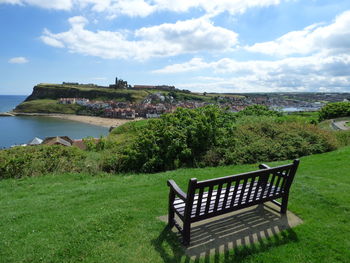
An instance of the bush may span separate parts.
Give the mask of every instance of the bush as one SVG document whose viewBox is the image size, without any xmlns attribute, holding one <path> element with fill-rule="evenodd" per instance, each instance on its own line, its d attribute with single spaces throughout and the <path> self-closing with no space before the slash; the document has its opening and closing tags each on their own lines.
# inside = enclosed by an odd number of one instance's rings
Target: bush
<svg viewBox="0 0 350 263">
<path fill-rule="evenodd" d="M 160 119 L 151 121 L 139 131 L 133 143 L 119 152 L 118 160 L 114 161 L 113 170 L 119 172 L 155 172 L 185 167 L 197 167 L 244 163 L 254 163 L 260 161 L 271 161 L 296 158 L 305 155 L 329 151 L 337 148 L 337 141 L 333 134 L 322 130 L 314 125 L 282 119 L 276 114 L 264 108 L 257 117 L 249 114 L 234 114 L 213 106 L 193 110 L 185 109 L 179 109 L 172 114 L 165 115 Z"/>
<path fill-rule="evenodd" d="M 118 170 L 121 171 L 152 172 L 173 169 L 180 167 L 190 167 L 197 166 L 203 156 L 208 150 L 217 145 L 223 136 L 231 129 L 234 124 L 235 115 L 213 106 L 210 106 L 193 110 L 178 108 L 174 113 L 164 115 L 159 119 L 149 121 L 138 133 L 136 138 L 133 143 L 122 152 L 123 160 Z"/>
<path fill-rule="evenodd" d="M 320 110 L 319 115 L 320 121 L 328 119 L 336 118 L 341 117 L 345 117 L 350 116 L 350 102 L 339 102 L 335 103 L 330 103 L 326 105 Z"/>
<path fill-rule="evenodd" d="M 336 131 L 335 133 L 337 140 L 339 144 L 339 146 L 349 146 L 350 144 L 350 130 L 346 130 L 348 131 Z"/>
<path fill-rule="evenodd" d="M 240 124 L 236 131 L 236 143 L 229 154 L 230 158 L 225 158 L 225 163 L 254 163 L 262 161 L 270 161 L 292 159 L 302 156 L 334 150 L 337 146 L 337 141 L 331 132 L 324 131 L 313 125 L 296 122 L 286 122 L 280 123 L 273 119 L 256 119 L 254 123 Z"/>
<path fill-rule="evenodd" d="M 67 147 L 55 145 L 53 146 L 49 146 L 17 147 L 10 149 L 0 151 L 0 179 L 11 178 L 20 178 L 28 176 L 36 176 L 54 172 L 79 172 L 84 170 L 86 166 L 85 161 L 87 154 L 83 151 L 75 147 Z"/>
</svg>

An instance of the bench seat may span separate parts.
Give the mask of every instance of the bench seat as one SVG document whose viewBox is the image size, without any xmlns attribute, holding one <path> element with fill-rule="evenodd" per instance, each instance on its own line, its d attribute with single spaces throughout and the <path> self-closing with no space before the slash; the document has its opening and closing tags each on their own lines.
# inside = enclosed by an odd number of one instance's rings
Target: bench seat
<svg viewBox="0 0 350 263">
<path fill-rule="evenodd" d="M 256 200 L 256 198 L 254 200 L 254 195 L 248 195 L 250 187 L 249 183 L 245 186 L 242 202 L 239 204 L 240 195 L 242 191 L 242 184 L 238 186 L 237 193 L 232 203 L 234 188 L 230 188 L 227 200 L 224 207 L 224 201 L 226 194 L 227 189 L 225 188 L 222 189 L 216 211 L 220 211 L 233 208 L 244 205 L 249 204 Z M 206 208 L 208 204 L 208 192 L 203 193 L 202 201 L 200 203 L 200 208 L 199 217 L 207 214 L 208 213 L 213 213 L 216 201 L 217 190 L 213 190 L 212 195 L 210 199 L 208 212 L 206 212 Z M 174 208 L 176 213 L 180 218 L 184 218 L 185 205 L 186 205 L 185 201 L 179 198 L 175 198 L 174 203 Z M 270 190 L 270 184 L 267 184 L 266 190 L 264 192 L 263 198 L 267 198 L 272 197 L 276 198 L 276 196 L 282 192 L 280 187 L 271 186 Z M 196 212 L 198 208 L 198 198 L 199 194 L 195 194 L 191 214 L 191 218 L 197 218 Z M 260 197 L 262 192 L 262 187 L 257 188 L 258 183 L 256 181 L 253 185 L 251 192 L 255 193 L 257 189 L 257 193 L 256 197 Z"/>
</svg>

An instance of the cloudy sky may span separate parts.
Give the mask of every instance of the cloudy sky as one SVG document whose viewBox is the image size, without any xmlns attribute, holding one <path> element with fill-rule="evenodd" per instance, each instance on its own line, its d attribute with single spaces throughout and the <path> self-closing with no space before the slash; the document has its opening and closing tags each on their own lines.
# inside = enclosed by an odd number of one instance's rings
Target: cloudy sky
<svg viewBox="0 0 350 263">
<path fill-rule="evenodd" d="M 65 81 L 106 85 L 113 82 L 116 76 L 128 81 L 132 85 L 138 84 L 153 85 L 167 84 L 197 92 L 263 92 L 286 91 L 337 91 L 350 92 L 350 0 L 152 0 L 0 0 L 0 94 L 29 94 L 36 83 L 59 83 Z"/>
</svg>

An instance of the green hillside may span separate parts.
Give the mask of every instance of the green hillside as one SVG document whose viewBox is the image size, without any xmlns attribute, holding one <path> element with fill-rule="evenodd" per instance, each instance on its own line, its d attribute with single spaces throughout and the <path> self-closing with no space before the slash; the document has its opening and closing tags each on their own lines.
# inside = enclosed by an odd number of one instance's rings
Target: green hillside
<svg viewBox="0 0 350 263">
<path fill-rule="evenodd" d="M 168 191 L 165 180 L 173 178 L 185 189 L 189 178 L 196 177 L 200 180 L 242 172 L 256 170 L 257 164 L 253 165 L 225 166 L 216 168 L 184 169 L 156 174 L 119 175 L 96 174 L 95 176 L 80 174 L 52 174 L 47 176 L 18 179 L 8 179 L 0 181 L 0 262 L 138 262 L 192 262 L 182 251 L 176 236 L 165 231 L 165 224 L 156 218 L 167 213 Z M 304 223 L 271 239 L 264 240 L 255 246 L 244 247 L 195 260 L 195 262 L 285 262 L 295 263 L 300 262 L 350 262 L 350 240 L 348 236 L 350 232 L 350 197 L 349 193 L 350 181 L 350 147 L 345 147 L 333 152 L 305 157 L 301 158 L 301 164 L 291 189 L 289 209 L 303 219 Z M 286 162 L 276 162 L 269 164 L 272 166 Z"/>
<path fill-rule="evenodd" d="M 124 102 L 139 103 L 149 95 L 153 93 L 159 92 L 165 95 L 169 95 L 169 91 L 153 89 L 117 89 L 102 87 L 94 85 L 75 84 L 39 84 L 34 87 L 31 95 L 22 103 L 16 107 L 15 112 L 34 113 L 59 113 L 74 114 L 79 113 L 81 107 L 77 105 L 58 105 L 57 100 L 61 98 L 86 98 L 92 100 L 98 100 L 107 101 L 111 100 L 115 101 Z M 211 101 L 213 98 L 194 93 L 191 93 L 179 90 L 173 90 L 172 95 L 178 100 Z"/>
<path fill-rule="evenodd" d="M 55 84 L 39 84 L 33 88 L 33 93 L 25 100 L 28 101 L 42 99 L 52 99 L 56 100 L 60 98 L 84 98 L 98 100 L 110 100 L 114 99 L 122 101 L 126 101 L 135 102 L 141 100 L 150 93 L 144 90 L 122 89 L 115 89 L 107 88 L 91 85 L 77 85 Z"/>
<path fill-rule="evenodd" d="M 71 114 L 75 114 L 82 108 L 80 105 L 76 104 L 58 104 L 56 100 L 50 99 L 42 99 L 38 100 L 34 100 L 26 101 L 17 106 L 15 110 L 16 112 L 27 113 L 54 113 Z"/>
</svg>

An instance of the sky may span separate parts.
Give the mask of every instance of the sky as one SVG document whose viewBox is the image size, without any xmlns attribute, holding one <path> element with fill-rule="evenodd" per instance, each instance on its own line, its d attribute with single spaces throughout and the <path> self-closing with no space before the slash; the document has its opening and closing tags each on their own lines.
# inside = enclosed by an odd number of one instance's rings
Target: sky
<svg viewBox="0 0 350 263">
<path fill-rule="evenodd" d="M 34 85 L 41 83 L 79 82 L 106 85 L 114 83 L 115 77 L 125 80 L 132 85 L 173 85 L 177 88 L 200 92 L 350 92 L 350 0 L 151 0 L 0 0 L 0 94 L 30 94 Z"/>
</svg>

